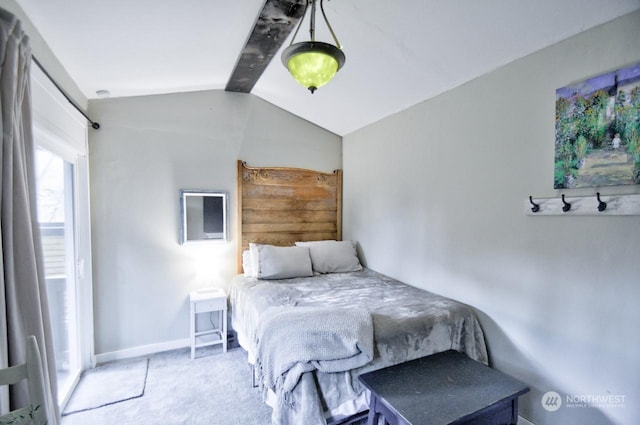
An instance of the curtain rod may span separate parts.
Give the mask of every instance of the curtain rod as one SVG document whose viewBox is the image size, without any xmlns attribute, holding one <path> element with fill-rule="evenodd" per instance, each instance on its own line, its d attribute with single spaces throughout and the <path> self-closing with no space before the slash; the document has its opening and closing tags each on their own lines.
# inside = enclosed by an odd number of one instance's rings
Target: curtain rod
<svg viewBox="0 0 640 425">
<path fill-rule="evenodd" d="M 52 77 L 48 72 L 36 58 L 36 57 L 32 55 L 32 59 L 39 67 L 47 77 L 60 92 L 71 105 L 90 123 L 92 128 L 96 130 L 100 128 L 100 124 L 98 122 L 94 122 L 70 97 L 62 88 Z"/>
</svg>

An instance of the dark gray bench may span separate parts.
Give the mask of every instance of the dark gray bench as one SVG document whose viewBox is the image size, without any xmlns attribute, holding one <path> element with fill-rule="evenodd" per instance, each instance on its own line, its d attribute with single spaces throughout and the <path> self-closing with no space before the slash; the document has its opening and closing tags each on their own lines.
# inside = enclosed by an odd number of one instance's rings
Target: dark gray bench
<svg viewBox="0 0 640 425">
<path fill-rule="evenodd" d="M 517 423 L 518 415 L 518 397 L 529 391 L 527 385 L 507 375 L 471 359 L 463 354 L 451 350 L 360 375 L 359 379 L 371 392 L 368 425 L 377 425 L 380 415 L 391 425 L 513 425 Z"/>
</svg>

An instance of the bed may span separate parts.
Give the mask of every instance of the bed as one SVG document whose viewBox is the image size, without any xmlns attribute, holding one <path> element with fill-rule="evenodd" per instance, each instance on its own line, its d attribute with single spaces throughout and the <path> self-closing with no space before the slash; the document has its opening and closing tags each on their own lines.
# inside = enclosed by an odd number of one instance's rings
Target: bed
<svg viewBox="0 0 640 425">
<path fill-rule="evenodd" d="M 230 288 L 231 321 L 240 345 L 247 351 L 249 363 L 254 366 L 264 400 L 273 408 L 272 423 L 277 424 L 330 424 L 347 423 L 367 410 L 368 391 L 356 380 L 359 374 L 450 349 L 454 349 L 486 364 L 488 360 L 482 329 L 472 309 L 464 304 L 405 284 L 362 266 L 359 260 L 355 242 L 341 240 L 341 172 L 326 173 L 290 168 L 255 168 L 238 161 L 238 234 L 241 239 L 238 251 L 238 275 L 232 280 Z"/>
</svg>

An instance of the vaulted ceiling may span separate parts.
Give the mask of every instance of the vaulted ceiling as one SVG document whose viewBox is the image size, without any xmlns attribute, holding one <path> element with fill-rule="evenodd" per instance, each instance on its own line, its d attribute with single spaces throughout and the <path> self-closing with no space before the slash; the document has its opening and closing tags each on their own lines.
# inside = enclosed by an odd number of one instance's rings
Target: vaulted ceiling
<svg viewBox="0 0 640 425">
<path fill-rule="evenodd" d="M 64 0 L 16 0 L 88 99 L 96 98 L 98 90 L 108 90 L 112 97 L 132 96 L 209 89 L 248 92 L 339 135 L 345 135 L 382 118 L 449 90 L 512 61 L 593 27 L 640 8 L 640 0 L 420 0 L 325 0 L 325 11 L 346 55 L 346 64 L 333 81 L 312 94 L 294 81 L 280 61 L 280 53 L 289 43 L 290 33 L 301 13 L 303 0 Z M 331 41 L 322 20 L 317 19 L 317 40 Z M 295 41 L 308 40 L 308 25 L 306 20 Z"/>
</svg>

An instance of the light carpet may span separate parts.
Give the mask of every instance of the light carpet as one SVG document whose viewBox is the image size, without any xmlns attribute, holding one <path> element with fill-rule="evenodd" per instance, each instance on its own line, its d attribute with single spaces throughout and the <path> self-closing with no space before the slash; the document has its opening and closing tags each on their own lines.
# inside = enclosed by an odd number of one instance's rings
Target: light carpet
<svg viewBox="0 0 640 425">
<path fill-rule="evenodd" d="M 267 425 L 271 423 L 271 408 L 262 402 L 259 389 L 251 386 L 251 370 L 246 359 L 246 353 L 240 348 L 232 349 L 223 354 L 221 347 L 198 348 L 198 357 L 192 361 L 189 348 L 150 355 L 145 389 L 143 396 L 97 408 L 63 416 L 62 425 L 247 425 Z"/>
<path fill-rule="evenodd" d="M 85 371 L 82 375 L 77 388 L 66 407 L 62 415 L 66 415 L 97 408 L 143 396 L 146 382 L 148 366 L 148 358 L 142 358 L 118 362 L 106 363 L 95 368 Z"/>
</svg>

